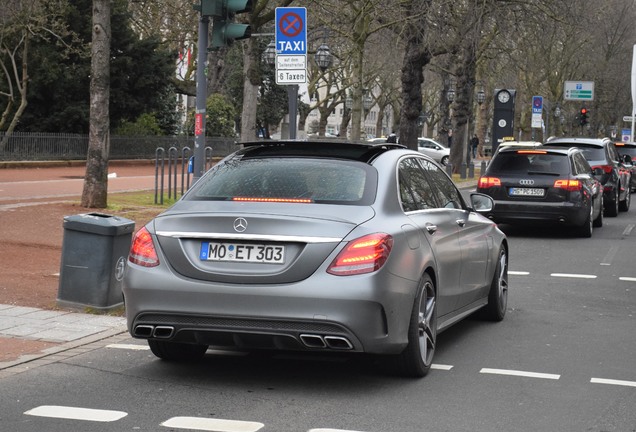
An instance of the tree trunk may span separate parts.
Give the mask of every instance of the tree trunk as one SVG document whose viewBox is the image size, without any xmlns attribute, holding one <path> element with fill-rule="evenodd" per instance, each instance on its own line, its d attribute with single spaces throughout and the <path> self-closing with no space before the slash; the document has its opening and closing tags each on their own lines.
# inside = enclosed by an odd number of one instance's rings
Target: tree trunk
<svg viewBox="0 0 636 432">
<path fill-rule="evenodd" d="M 106 208 L 107 202 L 108 164 L 110 137 L 109 101 L 110 97 L 110 50 L 111 24 L 110 20 L 111 10 L 110 0 L 93 0 L 93 18 L 91 51 L 92 59 L 91 64 L 89 138 L 86 171 L 81 202 L 82 207 L 99 208 Z"/>
<path fill-rule="evenodd" d="M 423 68 L 430 62 L 432 56 L 424 43 L 427 32 L 427 13 L 431 6 L 431 0 L 416 1 L 412 0 L 401 3 L 401 8 L 406 19 L 404 34 L 405 53 L 402 63 L 401 79 L 402 89 L 402 111 L 400 117 L 399 135 L 401 144 L 406 145 L 409 149 L 418 150 L 417 139 L 419 135 L 418 119 L 422 110 L 422 86 L 424 82 Z M 421 14 L 415 19 L 410 18 L 413 10 L 418 10 Z"/>
<path fill-rule="evenodd" d="M 256 140 L 256 119 L 259 87 L 261 84 L 260 67 L 259 65 L 260 59 L 257 52 L 255 39 L 250 38 L 245 42 L 244 61 L 244 72 L 245 76 L 243 88 L 243 105 L 241 119 L 241 125 L 240 142 L 247 142 Z"/>
</svg>

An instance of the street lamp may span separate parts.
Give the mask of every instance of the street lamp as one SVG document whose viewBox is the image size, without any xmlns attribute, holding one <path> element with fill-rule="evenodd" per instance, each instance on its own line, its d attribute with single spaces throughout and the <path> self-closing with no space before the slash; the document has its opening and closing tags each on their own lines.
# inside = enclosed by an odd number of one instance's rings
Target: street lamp
<svg viewBox="0 0 636 432">
<path fill-rule="evenodd" d="M 446 95 L 448 102 L 453 102 L 455 98 L 455 94 L 454 84 L 452 80 L 449 84 L 449 87 L 447 91 Z"/>
<path fill-rule="evenodd" d="M 478 83 L 480 87 L 477 93 L 477 102 L 480 107 L 485 101 L 486 96 L 485 93 L 483 85 L 483 83 L 479 82 Z"/>
<path fill-rule="evenodd" d="M 327 44 L 323 42 L 318 48 L 315 54 L 314 58 L 318 66 L 323 72 L 330 67 L 333 61 L 333 58 L 330 52 L 330 50 Z"/>
<path fill-rule="evenodd" d="M 274 41 L 271 41 L 268 45 L 263 54 L 263 59 L 265 63 L 271 66 L 275 65 L 276 55 L 276 46 Z"/>
</svg>

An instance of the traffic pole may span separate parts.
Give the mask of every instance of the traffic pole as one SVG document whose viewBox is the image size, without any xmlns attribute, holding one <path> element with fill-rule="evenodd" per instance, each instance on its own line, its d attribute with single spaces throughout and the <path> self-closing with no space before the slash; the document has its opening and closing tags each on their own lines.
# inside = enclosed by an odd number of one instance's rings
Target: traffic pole
<svg viewBox="0 0 636 432">
<path fill-rule="evenodd" d="M 204 174 L 206 135 L 206 116 L 207 82 L 206 72 L 207 68 L 208 39 L 209 21 L 208 16 L 201 16 L 199 24 L 197 65 L 196 78 L 196 96 L 195 119 L 194 135 L 195 135 L 193 170 L 193 174 L 192 185 Z"/>
</svg>

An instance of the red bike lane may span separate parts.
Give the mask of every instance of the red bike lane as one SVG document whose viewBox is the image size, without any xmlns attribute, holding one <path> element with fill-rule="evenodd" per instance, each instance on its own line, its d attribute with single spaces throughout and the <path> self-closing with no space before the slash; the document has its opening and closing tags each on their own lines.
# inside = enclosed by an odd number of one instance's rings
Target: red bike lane
<svg viewBox="0 0 636 432">
<path fill-rule="evenodd" d="M 84 184 L 85 166 L 81 165 L 73 165 L 69 166 L 42 166 L 7 168 L 0 169 L 0 204 L 14 202 L 20 202 L 34 200 L 41 200 L 79 198 L 82 193 Z M 153 163 L 144 162 L 116 164 L 109 165 L 108 193 L 147 190 L 155 190 L 155 167 Z"/>
</svg>

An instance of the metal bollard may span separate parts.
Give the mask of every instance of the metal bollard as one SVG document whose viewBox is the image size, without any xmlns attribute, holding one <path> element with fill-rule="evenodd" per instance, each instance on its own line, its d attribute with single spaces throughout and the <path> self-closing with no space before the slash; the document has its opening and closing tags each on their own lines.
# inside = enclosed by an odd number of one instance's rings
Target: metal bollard
<svg viewBox="0 0 636 432">
<path fill-rule="evenodd" d="M 474 179 L 475 175 L 474 171 L 475 171 L 474 167 L 474 163 L 470 163 L 468 171 L 468 177 L 472 179 L 473 177 Z"/>
<path fill-rule="evenodd" d="M 446 172 L 448 175 L 448 176 L 452 177 L 453 169 L 453 167 L 451 163 L 448 163 L 446 166 Z"/>
<path fill-rule="evenodd" d="M 466 179 L 466 173 L 467 167 L 465 162 L 462 162 L 461 166 L 460 167 L 460 178 L 462 179 Z"/>
</svg>

